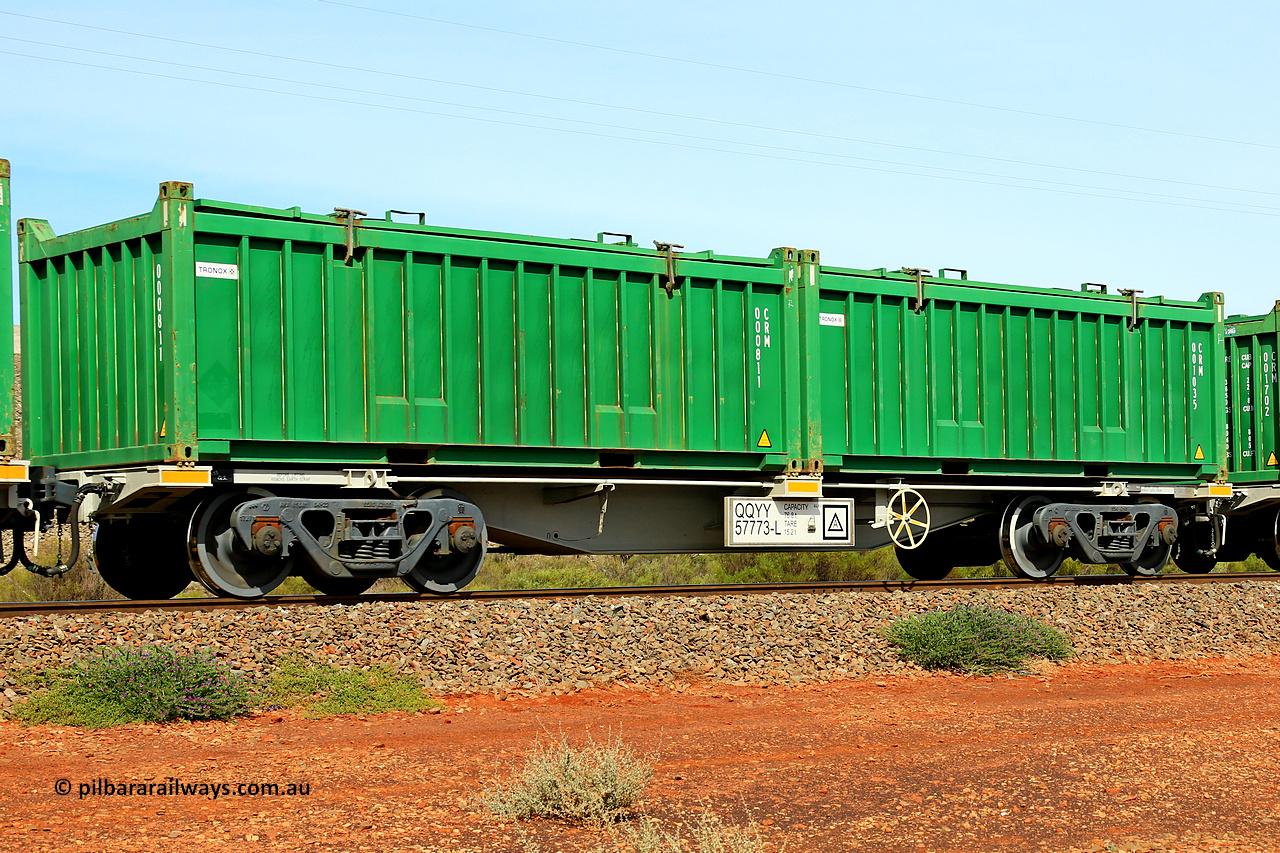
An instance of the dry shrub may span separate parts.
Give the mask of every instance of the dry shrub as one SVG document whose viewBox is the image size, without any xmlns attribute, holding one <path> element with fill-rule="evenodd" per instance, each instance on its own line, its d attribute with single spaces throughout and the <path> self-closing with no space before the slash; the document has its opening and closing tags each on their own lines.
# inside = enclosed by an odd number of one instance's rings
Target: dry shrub
<svg viewBox="0 0 1280 853">
<path fill-rule="evenodd" d="M 647 817 L 634 824 L 623 827 L 619 839 L 634 853 L 761 853 L 765 848 L 765 844 L 756 828 L 725 824 L 722 819 L 708 810 L 704 810 L 691 831 L 691 838 L 685 839 L 676 831 L 666 831 L 654 820 Z"/>
<path fill-rule="evenodd" d="M 652 774 L 652 762 L 641 757 L 617 739 L 600 745 L 589 739 L 583 747 L 573 747 L 562 733 L 557 740 L 537 742 L 522 768 L 509 779 L 486 788 L 480 796 L 480 803 L 500 818 L 512 820 L 542 817 L 589 825 L 611 824 L 630 816 Z"/>
</svg>

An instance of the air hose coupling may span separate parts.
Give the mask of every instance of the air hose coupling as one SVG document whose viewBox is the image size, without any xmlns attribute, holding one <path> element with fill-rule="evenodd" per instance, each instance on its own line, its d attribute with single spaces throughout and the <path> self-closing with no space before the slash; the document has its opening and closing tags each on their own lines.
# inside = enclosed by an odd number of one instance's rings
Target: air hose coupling
<svg viewBox="0 0 1280 853">
<path fill-rule="evenodd" d="M 115 491 L 118 487 L 110 483 L 89 483 L 78 488 L 68 514 L 68 518 L 71 529 L 71 542 L 69 554 L 65 560 L 60 560 L 56 565 L 45 566 L 23 561 L 29 570 L 44 577 L 55 577 L 67 573 L 78 561 L 80 553 L 80 513 L 84 500 L 91 494 L 104 495 Z"/>
</svg>

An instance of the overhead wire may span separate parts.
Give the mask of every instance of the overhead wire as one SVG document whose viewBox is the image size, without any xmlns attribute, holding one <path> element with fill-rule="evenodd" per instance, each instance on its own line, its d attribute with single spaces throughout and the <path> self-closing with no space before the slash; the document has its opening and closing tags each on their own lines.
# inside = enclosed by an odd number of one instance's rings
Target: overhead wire
<svg viewBox="0 0 1280 853">
<path fill-rule="evenodd" d="M 833 158 L 974 176 L 1043 184 L 1054 186 L 1122 193 L 1166 199 L 1226 205 L 1264 210 L 1280 211 L 1277 207 L 1218 199 L 1209 199 L 1058 181 L 1021 176 L 982 172 L 916 163 L 878 159 L 825 151 L 819 151 L 630 126 L 458 103 L 395 93 L 383 92 L 172 61 L 0 35 L 3 40 L 56 48 L 122 59 L 288 84 L 308 86 L 353 94 L 397 99 L 547 121 L 553 121 L 634 133 L 642 133 L 723 145 L 733 145 L 794 154 Z"/>
<path fill-rule="evenodd" d="M 1276 213 L 1215 205 L 1236 203 L 1201 200 L 1204 204 L 1191 204 L 1179 201 L 1132 197 L 1049 187 L 1031 186 L 947 175 L 933 175 L 888 168 L 841 163 L 753 151 L 732 150 L 685 143 L 632 137 L 585 130 L 551 127 L 501 119 L 459 115 L 410 107 L 366 102 L 307 93 L 287 91 L 141 70 L 94 64 L 67 59 L 0 50 L 0 54 L 63 64 L 198 84 L 356 106 L 534 129 L 592 137 L 610 139 L 790 162 L 802 163 L 934 179 L 1133 202 L 1263 216 L 1280 216 L 1280 212 Z M 1137 192 L 1113 189 L 1112 192 Z M 1036 180 L 1016 178 L 1012 180 Z"/>
<path fill-rule="evenodd" d="M 1 10 L 2 15 L 175 44 L 332 69 L 552 101 L 755 130 L 949 156 L 1141 181 L 1164 183 L 1205 189 L 1273 196 L 1280 196 L 1280 192 L 1246 187 L 1238 187 L 1070 166 L 858 138 L 839 135 L 671 112 L 497 87 L 291 56 L 194 41 Z M 13 40 L 39 44 L 46 43 L 7 37 Z M 67 49 L 87 51 L 88 49 L 57 45 Z M 304 85 L 321 85 L 308 82 Z"/>
<path fill-rule="evenodd" d="M 313 0 L 327 5 L 451 26 L 620 54 L 786 80 L 809 83 L 886 95 L 1063 121 L 1079 123 L 1228 144 L 1280 150 L 1280 145 L 1141 126 L 1024 109 L 865 86 L 844 82 L 707 61 L 523 32 L 350 3 L 339 0 Z"/>
</svg>

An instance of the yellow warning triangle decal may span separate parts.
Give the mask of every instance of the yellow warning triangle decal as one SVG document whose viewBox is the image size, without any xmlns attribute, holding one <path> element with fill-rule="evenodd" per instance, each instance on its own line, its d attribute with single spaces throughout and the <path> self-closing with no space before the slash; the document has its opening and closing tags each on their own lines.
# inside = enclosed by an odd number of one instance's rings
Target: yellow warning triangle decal
<svg viewBox="0 0 1280 853">
<path fill-rule="evenodd" d="M 1198 445 L 1195 452 L 1194 457 L 1195 460 L 1205 460 L 1205 455 L 1203 451 L 1202 446 Z"/>
<path fill-rule="evenodd" d="M 1270 467 L 1278 464 L 1276 455 L 1273 450 L 1269 455 L 1266 465 Z"/>
<path fill-rule="evenodd" d="M 772 445 L 766 429 L 762 429 L 760 437 L 757 443 L 757 447 L 764 448 L 771 448 Z"/>
</svg>

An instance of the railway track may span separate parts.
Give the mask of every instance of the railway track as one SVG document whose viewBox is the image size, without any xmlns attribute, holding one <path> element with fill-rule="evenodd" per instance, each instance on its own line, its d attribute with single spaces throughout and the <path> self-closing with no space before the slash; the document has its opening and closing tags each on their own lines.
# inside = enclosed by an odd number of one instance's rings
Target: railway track
<svg viewBox="0 0 1280 853">
<path fill-rule="evenodd" d="M 1056 576 L 1041 580 L 1014 578 L 951 578 L 935 581 L 860 581 L 686 585 L 523 590 L 476 590 L 447 595 L 408 593 L 378 593 L 347 597 L 318 595 L 269 596 L 250 600 L 212 597 L 156 600 L 113 600 L 0 603 L 0 618 L 56 614 L 99 612 L 139 612 L 149 610 L 195 611 L 199 610 L 297 606 L 345 606 L 376 602 L 448 602 L 559 598 L 651 596 L 690 596 L 703 597 L 750 594 L 808 594 L 853 591 L 904 591 L 977 588 L 996 589 L 1033 586 L 1085 586 L 1186 583 L 1229 583 L 1253 580 L 1280 581 L 1280 572 L 1245 572 L 1194 575 L 1174 573 L 1151 576 L 1132 576 L 1124 574 Z"/>
</svg>

